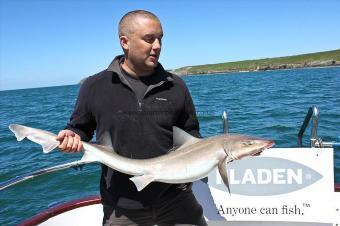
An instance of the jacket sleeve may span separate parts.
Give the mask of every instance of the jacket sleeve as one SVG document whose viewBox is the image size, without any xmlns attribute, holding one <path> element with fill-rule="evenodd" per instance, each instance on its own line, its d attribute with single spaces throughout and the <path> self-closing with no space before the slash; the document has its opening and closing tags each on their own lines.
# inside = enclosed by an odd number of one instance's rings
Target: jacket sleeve
<svg viewBox="0 0 340 226">
<path fill-rule="evenodd" d="M 196 114 L 195 106 L 194 106 L 192 98 L 189 91 L 187 87 L 185 85 L 185 99 L 184 108 L 182 111 L 180 118 L 180 123 L 179 127 L 181 128 L 190 134 L 196 137 L 200 138 L 201 136 L 199 130 L 199 123 Z"/>
<path fill-rule="evenodd" d="M 91 84 L 88 80 L 85 80 L 80 89 L 74 110 L 70 118 L 70 120 L 65 129 L 67 129 L 71 130 L 80 136 L 82 141 L 89 141 L 92 139 L 96 126 L 96 122 L 92 114 L 90 109 L 91 97 Z"/>
</svg>

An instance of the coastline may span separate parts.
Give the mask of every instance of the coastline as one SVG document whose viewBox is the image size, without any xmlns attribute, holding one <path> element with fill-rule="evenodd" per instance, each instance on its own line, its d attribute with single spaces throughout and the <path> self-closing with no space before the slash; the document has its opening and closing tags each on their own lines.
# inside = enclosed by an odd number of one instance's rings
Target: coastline
<svg viewBox="0 0 340 226">
<path fill-rule="evenodd" d="M 281 69 L 275 69 L 261 70 L 257 70 L 239 71 L 221 71 L 205 73 L 195 74 L 177 74 L 176 72 L 170 71 L 169 72 L 176 74 L 176 75 L 181 77 L 188 76 L 205 76 L 222 74 L 226 74 L 243 73 L 262 72 L 269 71 L 267 72 L 274 71 L 279 71 L 294 70 L 309 69 L 313 69 L 332 68 L 336 68 L 340 67 L 340 64 L 336 64 L 338 65 L 322 66 L 304 67 L 289 68 Z"/>
<path fill-rule="evenodd" d="M 231 62 L 211 64 L 188 66 L 183 67 L 169 71 L 180 76 L 189 75 L 196 75 L 219 74 L 224 73 L 245 72 L 268 71 L 279 70 L 302 69 L 308 68 L 331 67 L 335 67 L 340 66 L 340 49 L 336 50 L 312 53 L 290 56 L 269 58 Z"/>
</svg>

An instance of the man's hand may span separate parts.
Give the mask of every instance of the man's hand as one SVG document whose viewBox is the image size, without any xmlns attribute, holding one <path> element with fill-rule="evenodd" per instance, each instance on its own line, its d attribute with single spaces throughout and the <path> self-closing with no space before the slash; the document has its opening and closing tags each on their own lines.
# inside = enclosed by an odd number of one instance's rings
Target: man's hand
<svg viewBox="0 0 340 226">
<path fill-rule="evenodd" d="M 60 131 L 56 139 L 56 140 L 60 142 L 60 144 L 58 147 L 61 151 L 68 152 L 80 152 L 82 148 L 82 144 L 81 139 L 79 135 L 70 130 L 63 130 L 61 131 Z"/>
</svg>

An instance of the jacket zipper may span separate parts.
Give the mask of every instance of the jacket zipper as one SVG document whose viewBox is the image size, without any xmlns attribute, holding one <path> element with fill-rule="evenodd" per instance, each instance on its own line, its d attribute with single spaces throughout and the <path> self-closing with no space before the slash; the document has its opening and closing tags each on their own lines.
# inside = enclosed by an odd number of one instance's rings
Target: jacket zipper
<svg viewBox="0 0 340 226">
<path fill-rule="evenodd" d="M 123 83 L 129 87 L 134 94 L 136 98 L 138 105 L 138 109 L 137 109 L 140 113 L 142 110 L 142 106 L 144 98 L 148 92 L 155 88 L 160 86 L 164 84 L 165 82 L 166 81 L 162 81 L 158 84 L 150 88 L 150 87 L 147 89 L 142 98 L 142 100 L 139 100 L 136 93 L 134 91 L 130 84 L 128 83 L 124 77 L 120 78 Z"/>
<path fill-rule="evenodd" d="M 136 96 L 138 104 L 138 111 L 141 112 L 142 110 L 142 102 L 139 100 L 138 100 L 137 96 Z"/>
<path fill-rule="evenodd" d="M 142 101 L 139 100 L 136 93 L 135 93 L 133 89 L 126 79 L 125 79 L 122 75 L 120 79 L 121 81 L 121 82 L 127 86 L 131 91 L 134 95 L 137 101 L 137 106 L 138 104 L 137 111 L 140 112 L 142 111 Z M 144 96 L 143 97 L 144 99 Z"/>
<path fill-rule="evenodd" d="M 147 94 L 148 93 L 153 89 L 157 87 L 162 86 L 165 82 L 163 81 L 161 82 L 155 86 L 151 87 L 151 88 L 149 87 L 144 94 L 141 100 L 139 100 L 136 94 L 135 92 L 135 94 L 138 104 L 138 111 L 141 112 L 142 110 L 143 101 L 145 97 Z M 134 93 L 133 89 L 132 90 Z"/>
</svg>

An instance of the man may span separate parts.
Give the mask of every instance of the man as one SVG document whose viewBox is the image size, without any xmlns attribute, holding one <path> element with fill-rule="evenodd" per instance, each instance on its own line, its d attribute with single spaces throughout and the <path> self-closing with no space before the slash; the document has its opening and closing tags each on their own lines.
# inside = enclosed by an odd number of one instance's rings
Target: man
<svg viewBox="0 0 340 226">
<path fill-rule="evenodd" d="M 79 152 L 82 147 L 81 140 L 90 141 L 96 130 L 96 142 L 104 144 L 111 143 L 114 149 L 122 156 L 139 159 L 150 158 L 165 154 L 173 147 L 172 140 L 172 126 L 176 126 L 181 128 L 195 136 L 199 136 L 199 126 L 190 94 L 185 84 L 180 78 L 165 71 L 158 61 L 161 50 L 163 33 L 160 21 L 153 13 L 137 9 L 124 15 L 119 23 L 119 36 L 124 55 L 116 57 L 107 69 L 89 78 L 82 84 L 74 111 L 68 124 L 66 130 L 60 131 L 57 138 L 60 142 L 60 150 L 68 152 Z M 130 176 L 113 170 L 103 165 L 100 185 L 104 214 L 103 225 L 168 225 L 181 224 L 206 225 L 201 208 L 192 192 L 190 184 L 174 185 L 154 182 L 138 193 L 134 184 L 129 180 Z M 108 143 L 104 137 L 108 133 L 112 137 Z"/>
</svg>

